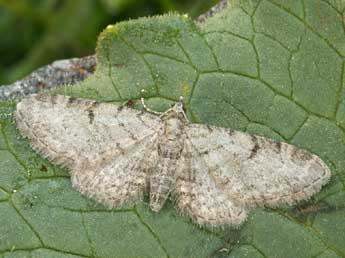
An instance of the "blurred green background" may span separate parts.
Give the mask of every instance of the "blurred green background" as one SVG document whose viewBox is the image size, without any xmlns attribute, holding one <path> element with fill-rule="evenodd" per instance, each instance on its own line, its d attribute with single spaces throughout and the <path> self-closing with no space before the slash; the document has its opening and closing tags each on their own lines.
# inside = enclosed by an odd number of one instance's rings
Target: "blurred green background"
<svg viewBox="0 0 345 258">
<path fill-rule="evenodd" d="M 11 83 L 23 77 L 40 66 L 50 63 L 55 60 L 73 57 L 80 57 L 93 54 L 98 34 L 108 25 L 131 18 L 165 13 L 169 11 L 177 11 L 181 13 L 187 13 L 192 17 L 196 17 L 204 12 L 217 3 L 219 0 L 0 0 L 0 85 Z"/>
</svg>

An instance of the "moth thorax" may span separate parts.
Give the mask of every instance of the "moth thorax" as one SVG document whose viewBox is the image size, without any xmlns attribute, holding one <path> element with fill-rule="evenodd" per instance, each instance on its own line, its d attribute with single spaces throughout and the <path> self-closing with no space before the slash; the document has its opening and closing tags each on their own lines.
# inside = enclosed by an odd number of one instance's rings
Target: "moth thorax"
<svg viewBox="0 0 345 258">
<path fill-rule="evenodd" d="M 179 119 L 174 117 L 174 118 L 167 119 L 165 122 L 165 126 L 164 135 L 169 139 L 173 140 L 181 137 L 183 128 L 183 122 Z"/>
</svg>

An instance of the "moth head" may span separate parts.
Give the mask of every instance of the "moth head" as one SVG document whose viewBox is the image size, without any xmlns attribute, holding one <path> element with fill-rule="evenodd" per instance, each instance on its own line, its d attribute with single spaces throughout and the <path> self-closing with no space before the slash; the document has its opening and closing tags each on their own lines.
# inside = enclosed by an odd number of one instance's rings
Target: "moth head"
<svg viewBox="0 0 345 258">
<path fill-rule="evenodd" d="M 169 114 L 169 117 L 174 117 L 186 120 L 188 121 L 185 111 L 183 100 L 183 98 L 184 97 L 180 96 L 179 101 L 175 103 L 172 107 L 165 112 L 165 113 Z"/>
<path fill-rule="evenodd" d="M 170 108 L 164 112 L 159 112 L 152 110 L 146 106 L 143 95 L 141 98 L 141 100 L 143 107 L 146 111 L 156 115 L 158 115 L 162 118 L 166 119 L 169 118 L 174 118 L 183 119 L 189 122 L 189 121 L 186 115 L 183 100 L 183 96 L 180 96 L 179 101 L 176 103 Z M 141 93 L 143 93 L 146 91 L 142 90 L 141 89 Z"/>
<path fill-rule="evenodd" d="M 183 101 L 183 96 L 180 96 L 179 101 L 177 103 L 176 102 L 172 108 L 172 110 L 178 114 L 181 113 L 185 113 Z"/>
</svg>

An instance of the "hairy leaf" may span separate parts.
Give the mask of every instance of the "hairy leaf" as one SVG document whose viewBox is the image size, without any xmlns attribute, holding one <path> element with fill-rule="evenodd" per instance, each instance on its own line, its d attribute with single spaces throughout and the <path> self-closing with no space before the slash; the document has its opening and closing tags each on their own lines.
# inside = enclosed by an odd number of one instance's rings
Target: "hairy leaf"
<svg viewBox="0 0 345 258">
<path fill-rule="evenodd" d="M 200 228 L 178 214 L 169 202 L 158 215 L 150 211 L 146 203 L 133 207 L 126 207 L 109 211 L 82 196 L 71 187 L 68 172 L 50 164 L 30 149 L 28 142 L 20 137 L 10 117 L 15 105 L 11 102 L 0 103 L 0 257 L 243 257 L 345 257 L 345 212 L 344 208 L 345 189 L 345 112 L 344 61 L 345 51 L 344 0 L 301 1 L 271 0 L 238 0 L 231 2 L 227 8 L 201 25 L 184 16 L 173 14 L 139 19 L 108 26 L 99 38 L 97 49 L 98 66 L 94 75 L 79 85 L 59 89 L 60 93 L 122 104 L 131 99 L 139 107 L 140 90 L 145 88 L 148 105 L 153 109 L 164 110 L 181 95 L 185 97 L 188 116 L 193 122 L 211 124 L 258 134 L 294 144 L 319 155 L 332 169 L 332 180 L 320 193 L 310 200 L 292 207 L 288 206 L 275 209 L 257 209 L 244 224 L 237 228 L 213 229 Z"/>
</svg>

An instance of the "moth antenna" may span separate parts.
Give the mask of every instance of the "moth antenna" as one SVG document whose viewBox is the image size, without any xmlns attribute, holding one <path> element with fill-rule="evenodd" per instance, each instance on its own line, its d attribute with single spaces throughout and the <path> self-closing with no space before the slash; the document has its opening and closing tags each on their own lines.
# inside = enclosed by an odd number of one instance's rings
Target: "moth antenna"
<svg viewBox="0 0 345 258">
<path fill-rule="evenodd" d="M 141 97 L 141 102 L 144 109 L 148 112 L 153 114 L 158 115 L 160 116 L 164 114 L 165 113 L 161 112 L 155 111 L 147 107 L 144 101 L 144 97 L 142 96 Z M 142 89 L 141 92 L 143 94 L 145 91 L 146 90 Z"/>
</svg>

